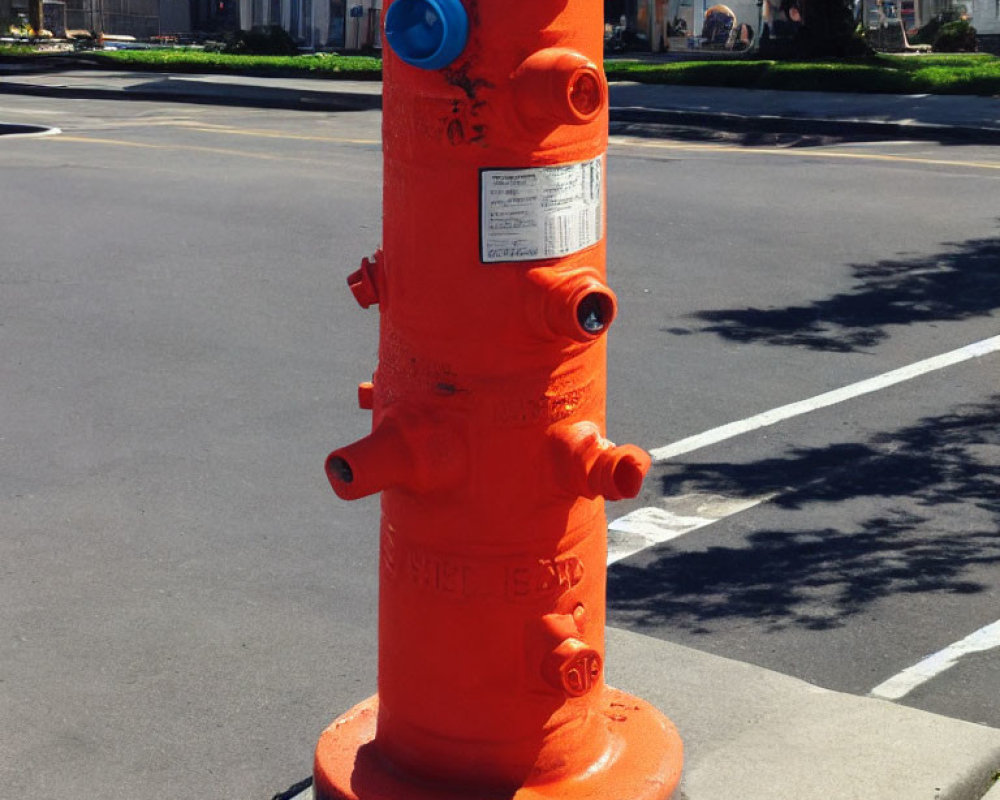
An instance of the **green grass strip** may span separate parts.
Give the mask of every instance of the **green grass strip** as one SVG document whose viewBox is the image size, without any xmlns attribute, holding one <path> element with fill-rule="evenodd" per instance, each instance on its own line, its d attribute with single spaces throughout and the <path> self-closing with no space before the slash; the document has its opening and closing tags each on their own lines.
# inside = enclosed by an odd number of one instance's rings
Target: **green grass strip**
<svg viewBox="0 0 1000 800">
<path fill-rule="evenodd" d="M 827 91 L 913 94 L 917 93 L 950 94 L 1000 95 L 1000 58 L 985 54 L 960 54 L 956 55 L 898 56 L 880 55 L 865 59 L 792 62 L 747 59 L 728 61 L 686 61 L 658 63 L 618 60 L 607 61 L 605 67 L 609 80 L 680 85 L 692 85 L 800 91 Z"/>
<path fill-rule="evenodd" d="M 38 52 L 23 46 L 0 46 L 0 60 L 7 58 L 23 59 L 27 57 L 56 62 L 63 66 L 76 63 L 82 68 L 100 67 L 135 70 L 231 73 L 267 73 L 321 77 L 379 80 L 381 76 L 381 58 L 371 56 L 325 53 L 285 56 L 239 55 L 185 48 L 88 51 L 53 54 Z"/>
<path fill-rule="evenodd" d="M 371 56 L 330 54 L 324 53 L 293 56 L 272 56 L 240 55 L 180 49 L 162 50 L 126 50 L 88 53 L 86 58 L 123 68 L 140 68 L 166 70 L 190 71 L 263 72 L 299 73 L 304 75 L 377 80 L 381 78 L 381 59 Z"/>
<path fill-rule="evenodd" d="M 618 59 L 605 62 L 608 80 L 663 84 L 805 91 L 827 91 L 911 94 L 960 94 L 1000 96 L 1000 58 L 986 54 L 935 54 L 912 56 L 879 55 L 863 59 L 789 62 L 751 59 L 658 62 Z M 266 56 L 234 55 L 191 49 L 167 49 L 129 50 L 60 54 L 60 64 L 77 62 L 83 67 L 101 66 L 111 68 L 168 71 L 254 73 L 377 80 L 381 77 L 381 58 L 361 55 L 315 54 L 291 56 Z M 0 57 L 21 59 L 33 54 L 29 46 L 0 46 Z M 40 53 L 36 58 L 51 58 Z"/>
<path fill-rule="evenodd" d="M 29 45 L 9 44 L 0 44 L 0 57 L 8 57 L 19 58 L 37 55 L 37 51 L 34 47 Z"/>
</svg>

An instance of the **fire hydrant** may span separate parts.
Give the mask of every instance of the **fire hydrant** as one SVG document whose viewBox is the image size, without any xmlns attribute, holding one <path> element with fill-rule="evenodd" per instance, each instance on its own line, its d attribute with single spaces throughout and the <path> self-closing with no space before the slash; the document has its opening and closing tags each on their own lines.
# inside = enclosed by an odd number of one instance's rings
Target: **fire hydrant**
<svg viewBox="0 0 1000 800">
<path fill-rule="evenodd" d="M 470 798 L 665 800 L 681 778 L 682 744 L 672 724 L 652 706 L 604 683 L 605 590 L 607 547 L 604 501 L 636 496 L 651 462 L 647 453 L 632 445 L 617 446 L 605 438 L 606 334 L 618 307 L 606 281 L 605 188 L 608 94 L 602 68 L 602 0 L 390 0 L 384 11 L 384 190 L 383 247 L 347 280 L 359 304 L 380 311 L 379 357 L 373 380 L 359 387 L 359 404 L 374 417 L 370 436 L 330 453 L 325 468 L 335 493 L 346 500 L 381 492 L 378 693 L 338 718 L 321 736 L 315 756 L 314 790 L 317 800 L 418 800 Z"/>
</svg>

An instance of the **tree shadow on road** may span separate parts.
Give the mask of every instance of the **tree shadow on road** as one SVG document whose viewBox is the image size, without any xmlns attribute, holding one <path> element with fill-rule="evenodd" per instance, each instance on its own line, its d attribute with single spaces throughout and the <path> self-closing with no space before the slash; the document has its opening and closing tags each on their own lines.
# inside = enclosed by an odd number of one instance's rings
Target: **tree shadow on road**
<svg viewBox="0 0 1000 800">
<path fill-rule="evenodd" d="M 804 305 L 769 309 L 753 308 L 700 311 L 695 317 L 711 324 L 701 329 L 734 341 L 805 347 L 818 351 L 853 352 L 872 347 L 888 336 L 887 326 L 962 319 L 988 315 L 1000 307 L 1000 236 L 949 245 L 952 249 L 942 253 L 911 259 L 885 260 L 869 265 L 851 265 L 859 285 L 855 289 Z"/>
<path fill-rule="evenodd" d="M 618 563 L 609 572 L 609 615 L 614 623 L 629 625 L 670 625 L 694 632 L 708 632 L 716 622 L 753 618 L 775 629 L 796 626 L 819 630 L 838 627 L 880 598 L 899 593 L 976 593 L 985 589 L 970 573 L 984 566 L 1000 563 L 1000 394 L 984 403 L 959 407 L 950 414 L 923 419 L 916 425 L 879 435 L 867 443 L 791 450 L 785 457 L 746 463 L 715 463 L 675 466 L 661 479 L 666 494 L 703 493 L 750 497 L 779 491 L 772 503 L 788 509 L 867 498 L 880 498 L 885 511 L 859 522 L 837 512 L 837 524 L 808 529 L 756 531 L 736 545 L 694 550 L 662 546 L 654 563 L 638 567 Z M 970 513 L 948 515 L 947 505 L 975 509 Z"/>
</svg>

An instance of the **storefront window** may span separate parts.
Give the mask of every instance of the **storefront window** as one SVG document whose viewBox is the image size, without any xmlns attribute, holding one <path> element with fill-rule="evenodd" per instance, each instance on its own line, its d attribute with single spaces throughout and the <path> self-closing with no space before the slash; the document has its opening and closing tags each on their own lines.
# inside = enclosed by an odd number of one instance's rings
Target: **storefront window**
<svg viewBox="0 0 1000 800">
<path fill-rule="evenodd" d="M 621 24 L 622 17 L 624 17 L 627 24 L 634 27 L 636 22 L 639 0 L 605 0 L 604 6 L 605 14 L 605 22 L 617 26 Z"/>
<path fill-rule="evenodd" d="M 607 49 L 613 52 L 621 50 L 650 50 L 652 45 L 658 50 L 659 40 L 662 33 L 664 12 L 668 0 L 606 0 L 604 5 L 605 17 L 605 37 Z M 650 40 L 651 31 L 656 39 Z M 651 11 L 656 17 L 651 19 Z"/>
<path fill-rule="evenodd" d="M 345 43 L 345 28 L 346 6 L 345 0 L 329 0 L 330 5 L 329 8 L 330 13 L 329 20 L 328 46 L 335 47 L 344 47 Z"/>
<path fill-rule="evenodd" d="M 313 17 L 313 0 L 302 0 L 301 5 L 301 32 L 303 43 L 309 47 L 316 47 L 316 33 L 313 27 L 315 21 Z"/>
</svg>

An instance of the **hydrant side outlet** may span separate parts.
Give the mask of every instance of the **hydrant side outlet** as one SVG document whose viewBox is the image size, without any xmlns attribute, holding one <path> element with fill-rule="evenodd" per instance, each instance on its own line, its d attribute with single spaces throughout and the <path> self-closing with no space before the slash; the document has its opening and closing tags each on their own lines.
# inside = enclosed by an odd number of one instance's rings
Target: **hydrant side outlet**
<svg viewBox="0 0 1000 800">
<path fill-rule="evenodd" d="M 325 467 L 332 488 L 344 500 L 381 492 L 378 693 L 338 718 L 321 736 L 314 759 L 316 800 L 443 800 L 476 797 L 527 800 L 666 800 L 681 779 L 682 745 L 675 728 L 657 709 L 604 683 L 607 534 L 604 501 L 637 496 L 651 462 L 643 449 L 608 441 L 605 428 L 607 335 L 619 308 L 606 277 L 606 168 L 608 93 L 602 67 L 602 0 L 533 0 L 519 4 L 477 0 L 389 0 L 384 8 L 383 169 L 383 245 L 347 281 L 359 304 L 380 314 L 379 355 L 373 379 L 359 387 L 359 404 L 372 413 L 372 434 L 331 452 Z"/>
</svg>

